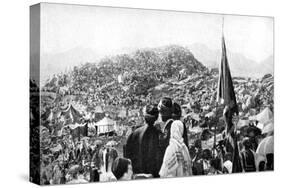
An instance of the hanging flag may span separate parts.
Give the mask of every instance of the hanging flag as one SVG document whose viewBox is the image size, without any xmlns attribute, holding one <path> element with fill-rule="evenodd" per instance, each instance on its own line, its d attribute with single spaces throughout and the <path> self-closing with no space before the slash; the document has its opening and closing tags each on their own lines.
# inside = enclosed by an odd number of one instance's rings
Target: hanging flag
<svg viewBox="0 0 281 188">
<path fill-rule="evenodd" d="M 222 55 L 221 62 L 219 70 L 219 80 L 218 84 L 217 101 L 218 103 L 223 104 L 228 107 L 231 111 L 237 113 L 238 115 L 238 108 L 235 95 L 233 84 L 227 57 L 225 42 L 224 37 L 223 35 L 222 40 Z"/>
<path fill-rule="evenodd" d="M 239 152 L 237 141 L 237 137 L 232 126 L 233 128 L 232 117 L 235 112 L 238 116 L 238 106 L 236 100 L 233 84 L 230 70 L 227 57 L 225 42 L 224 36 L 222 36 L 222 54 L 221 63 L 219 69 L 219 78 L 218 87 L 217 98 L 217 102 L 225 105 L 224 116 L 225 121 L 226 125 L 226 131 L 228 135 L 228 139 L 231 140 L 233 149 L 232 158 L 232 162 L 233 166 L 232 169 L 232 173 L 242 172 L 242 167 Z"/>
</svg>

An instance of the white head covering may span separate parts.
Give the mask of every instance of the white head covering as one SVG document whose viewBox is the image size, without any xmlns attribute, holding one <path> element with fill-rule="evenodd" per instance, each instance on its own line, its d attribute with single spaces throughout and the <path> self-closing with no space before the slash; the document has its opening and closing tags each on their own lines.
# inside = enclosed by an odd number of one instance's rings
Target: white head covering
<svg viewBox="0 0 281 188">
<path fill-rule="evenodd" d="M 183 136 L 184 127 L 182 126 L 184 126 L 182 122 L 178 120 L 176 120 L 172 123 L 170 131 L 171 132 L 170 137 L 170 139 L 173 139 L 177 141 L 178 142 L 180 143 L 178 144 L 184 144 L 182 134 Z"/>
<path fill-rule="evenodd" d="M 228 160 L 226 161 L 225 161 L 223 165 L 224 165 L 224 166 L 228 171 L 228 173 L 232 173 L 232 162 Z"/>
<path fill-rule="evenodd" d="M 170 140 L 169 145 L 166 150 L 165 153 L 163 161 L 159 174 L 162 177 L 168 177 L 187 176 L 192 175 L 192 165 L 191 160 L 188 149 L 185 144 L 184 145 L 182 134 L 183 136 L 183 131 L 184 127 L 183 123 L 179 120 L 175 120 L 171 125 L 170 133 Z"/>
</svg>

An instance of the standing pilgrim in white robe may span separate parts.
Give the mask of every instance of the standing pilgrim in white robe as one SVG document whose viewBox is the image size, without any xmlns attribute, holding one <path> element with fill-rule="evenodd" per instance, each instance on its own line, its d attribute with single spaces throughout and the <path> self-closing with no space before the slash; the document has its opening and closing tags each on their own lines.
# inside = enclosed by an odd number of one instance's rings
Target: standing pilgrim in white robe
<svg viewBox="0 0 281 188">
<path fill-rule="evenodd" d="M 171 127 L 170 132 L 171 130 L 169 145 L 166 150 L 165 153 L 162 165 L 159 173 L 160 177 L 177 177 L 188 176 L 192 175 L 192 163 L 188 149 L 185 144 L 184 144 L 182 135 L 183 135 L 184 126 L 182 122 L 178 120 L 176 120 L 172 123 Z"/>
</svg>

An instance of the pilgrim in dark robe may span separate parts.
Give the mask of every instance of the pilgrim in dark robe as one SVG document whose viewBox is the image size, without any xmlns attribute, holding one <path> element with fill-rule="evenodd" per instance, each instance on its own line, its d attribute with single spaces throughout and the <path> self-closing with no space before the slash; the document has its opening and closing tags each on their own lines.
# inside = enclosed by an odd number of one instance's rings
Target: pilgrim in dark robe
<svg viewBox="0 0 281 188">
<path fill-rule="evenodd" d="M 125 155 L 124 157 L 128 158 L 132 161 L 132 165 L 134 174 L 151 174 L 155 177 L 160 177 L 158 175 L 161 165 L 159 158 L 159 132 L 154 125 L 154 123 L 158 117 L 158 110 L 156 105 L 147 105 L 145 111 L 145 118 L 146 124 L 143 126 L 138 128 L 132 133 L 128 137 L 125 149 Z"/>
<path fill-rule="evenodd" d="M 247 138 L 244 138 L 243 143 L 244 148 L 243 149 L 241 152 L 242 164 L 245 172 L 255 172 L 256 170 L 255 157 L 254 153 L 251 149 L 251 144 L 249 138 L 245 137 Z"/>
<path fill-rule="evenodd" d="M 166 149 L 169 144 L 170 136 L 170 132 L 171 126 L 175 119 L 176 120 L 180 120 L 182 114 L 181 112 L 181 108 L 179 104 L 172 101 L 172 99 L 168 97 L 163 97 L 160 101 L 158 105 L 158 109 L 161 117 L 162 122 L 164 123 L 164 127 L 161 128 L 160 137 L 159 136 L 160 148 L 160 160 L 162 164 L 163 159 Z M 184 126 L 183 136 L 185 145 L 189 148 L 188 144 L 187 129 L 185 125 Z"/>
</svg>

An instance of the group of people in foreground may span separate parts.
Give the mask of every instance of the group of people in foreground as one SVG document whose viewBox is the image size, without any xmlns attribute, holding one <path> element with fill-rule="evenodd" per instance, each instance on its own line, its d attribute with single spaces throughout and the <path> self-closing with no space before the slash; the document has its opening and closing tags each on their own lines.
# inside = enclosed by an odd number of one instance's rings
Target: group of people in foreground
<svg viewBox="0 0 281 188">
<path fill-rule="evenodd" d="M 132 179 L 176 177 L 182 177 L 194 175 L 211 175 L 218 174 L 233 173 L 233 168 L 236 168 L 237 172 L 252 172 L 269 170 L 273 170 L 273 154 L 266 155 L 266 159 L 258 159 L 255 152 L 257 148 L 252 146 L 258 144 L 255 139 L 253 140 L 246 136 L 238 140 L 238 152 L 234 153 L 234 148 L 230 148 L 232 144 L 227 142 L 229 140 L 225 138 L 225 143 L 216 144 L 213 148 L 203 150 L 199 140 L 192 146 L 188 143 L 187 128 L 181 120 L 181 108 L 179 104 L 173 102 L 171 98 L 163 97 L 158 105 L 147 105 L 144 112 L 145 125 L 140 127 L 135 130 L 128 136 L 124 149 L 124 158 L 118 158 L 113 162 L 112 171 L 117 180 L 122 179 Z M 121 160 L 126 160 L 128 165 L 119 169 L 125 169 L 120 175 L 118 170 L 116 171 Z M 239 171 L 236 163 L 234 164 L 234 157 L 239 158 L 240 167 Z"/>
<path fill-rule="evenodd" d="M 192 163 L 188 148 L 187 130 L 180 118 L 181 118 L 181 110 L 180 106 L 169 98 L 165 97 L 160 101 L 158 105 L 147 105 L 144 111 L 144 118 L 146 123 L 143 127 L 138 128 L 128 136 L 126 144 L 124 147 L 124 156 L 132 161 L 133 170 L 134 174 L 148 174 L 153 177 L 171 177 L 188 176 L 192 175 Z"/>
<path fill-rule="evenodd" d="M 158 105 L 155 104 L 147 105 L 144 110 L 145 125 L 142 126 L 136 129 L 129 135 L 123 148 L 123 156 L 119 156 L 115 147 L 108 147 L 99 151 L 100 167 L 97 171 L 90 171 L 89 177 L 90 181 L 99 181 L 104 182 L 122 180 L 141 179 L 163 177 L 175 177 L 188 176 L 192 175 L 192 160 L 190 156 L 188 148 L 187 131 L 186 127 L 180 119 L 181 117 L 181 110 L 180 106 L 169 98 L 163 98 Z M 79 183 L 88 182 L 82 177 L 79 178 L 79 171 L 72 173 L 71 181 L 66 182 L 68 183 Z"/>
</svg>

